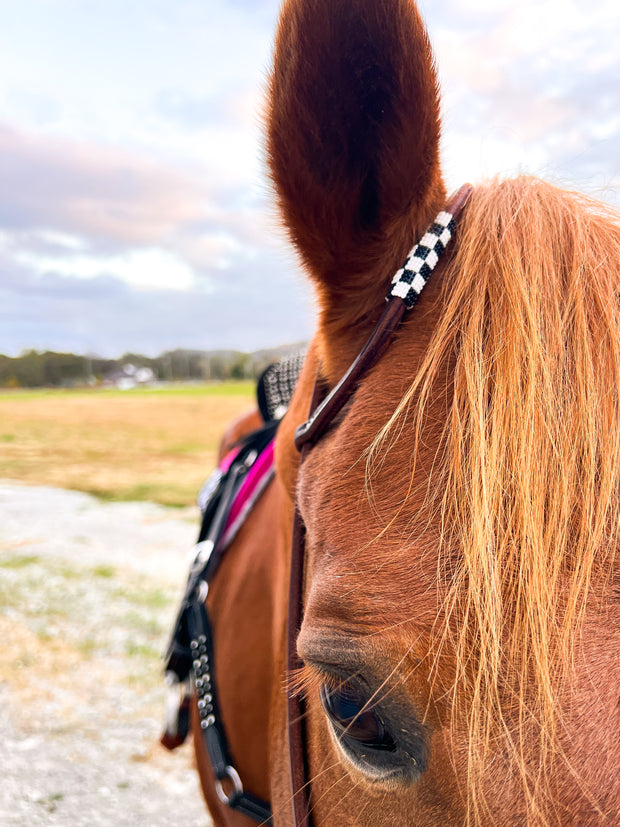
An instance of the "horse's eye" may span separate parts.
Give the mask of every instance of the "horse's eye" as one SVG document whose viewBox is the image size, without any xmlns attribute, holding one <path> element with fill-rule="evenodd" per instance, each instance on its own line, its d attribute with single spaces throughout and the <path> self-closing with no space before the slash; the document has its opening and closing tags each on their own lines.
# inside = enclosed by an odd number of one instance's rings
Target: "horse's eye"
<svg viewBox="0 0 620 827">
<path fill-rule="evenodd" d="M 339 738 L 346 741 L 352 746 L 362 746 L 377 750 L 396 751 L 396 744 L 379 716 L 373 709 L 368 707 L 369 701 L 359 689 L 348 681 L 339 681 L 337 688 L 329 688 L 322 683 L 320 690 L 320 696 L 323 707 L 333 726 Z"/>
</svg>

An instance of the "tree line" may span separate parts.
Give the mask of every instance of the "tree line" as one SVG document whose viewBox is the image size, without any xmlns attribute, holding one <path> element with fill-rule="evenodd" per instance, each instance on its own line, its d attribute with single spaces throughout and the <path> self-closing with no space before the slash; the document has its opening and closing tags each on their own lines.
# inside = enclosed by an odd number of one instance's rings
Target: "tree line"
<svg viewBox="0 0 620 827">
<path fill-rule="evenodd" d="M 0 355 L 0 387 L 8 388 L 71 387 L 104 384 L 113 384 L 130 364 L 134 368 L 150 368 L 155 381 L 224 381 L 230 379 L 254 379 L 271 362 L 302 349 L 302 343 L 249 353 L 222 350 L 212 351 L 178 350 L 168 351 L 154 358 L 134 353 L 125 353 L 120 358 L 114 359 L 46 351 L 29 350 L 16 357 Z"/>
</svg>

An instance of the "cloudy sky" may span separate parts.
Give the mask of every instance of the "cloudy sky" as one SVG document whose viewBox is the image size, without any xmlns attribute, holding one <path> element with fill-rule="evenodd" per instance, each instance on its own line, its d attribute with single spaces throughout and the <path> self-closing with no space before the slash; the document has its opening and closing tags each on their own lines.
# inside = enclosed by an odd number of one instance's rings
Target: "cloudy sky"
<svg viewBox="0 0 620 827">
<path fill-rule="evenodd" d="M 29 347 L 116 356 L 130 349 L 152 355 L 173 347 L 254 349 L 307 338 L 312 330 L 311 296 L 277 227 L 261 158 L 260 110 L 278 6 L 275 0 L 0 0 L 0 353 L 14 355 Z M 444 95 L 444 165 L 449 187 L 497 173 L 531 172 L 620 205 L 620 14 L 616 0 L 426 0 L 421 5 L 435 47 Z"/>
</svg>

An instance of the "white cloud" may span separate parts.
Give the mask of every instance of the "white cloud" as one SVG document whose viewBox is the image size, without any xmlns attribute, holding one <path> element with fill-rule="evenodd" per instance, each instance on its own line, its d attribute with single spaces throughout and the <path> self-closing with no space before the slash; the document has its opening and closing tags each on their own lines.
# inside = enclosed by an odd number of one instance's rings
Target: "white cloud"
<svg viewBox="0 0 620 827">
<path fill-rule="evenodd" d="M 166 286 L 166 279 L 178 289 L 186 289 L 196 278 L 204 287 L 210 271 L 230 268 L 235 262 L 274 246 L 265 230 L 264 206 L 259 190 L 237 184 L 216 186 L 201 167 L 173 167 L 128 151 L 81 141 L 42 138 L 36 135 L 0 126 L 0 169 L 3 179 L 0 201 L 1 241 L 15 262 L 34 267 L 38 273 L 45 269 L 86 278 L 109 272 L 134 285 Z"/>
<path fill-rule="evenodd" d="M 18 130 L 0 122 L 0 169 L 3 185 L 0 191 L 0 213 L 5 226 L 14 225 L 78 235 L 85 235 L 145 244 L 162 241 L 179 223 L 199 221 L 203 215 L 203 202 L 212 193 L 201 169 L 190 170 L 164 163 L 131 150 L 67 138 L 50 138 L 31 131 Z"/>
<path fill-rule="evenodd" d="M 529 172 L 564 182 L 569 187 L 581 188 L 619 203 L 620 193 L 609 190 L 609 184 L 620 177 L 617 148 L 620 144 L 620 54 L 616 48 L 619 26 L 617 4 L 608 0 L 593 0 L 587 4 L 573 0 L 543 0 L 514 3 L 503 0 L 475 0 L 466 7 L 454 0 L 426 8 L 443 88 L 444 133 L 443 146 L 449 181 L 453 187 L 464 178 L 472 180 L 490 175 Z"/>
<path fill-rule="evenodd" d="M 275 344 L 285 323 L 294 329 L 306 302 L 286 280 L 295 269 L 291 255 L 285 263 L 263 168 L 260 111 L 279 0 L 154 0 L 129 4 L 123 0 L 20 0 L 20 13 L 4 15 L 0 71 L 0 245 L 4 280 L 29 273 L 29 291 L 12 304 L 14 319 L 4 305 L 1 328 L 17 338 L 26 302 L 32 315 L 28 335 L 43 331 L 51 338 L 85 317 L 100 320 L 99 341 L 114 330 L 137 350 L 140 335 L 153 351 L 166 337 L 166 346 L 199 341 L 205 330 L 190 334 L 190 326 L 201 325 L 205 307 L 210 336 L 241 337 L 250 345 Z M 429 23 L 444 90 L 444 157 L 450 186 L 485 176 L 523 171 L 543 174 L 616 201 L 620 200 L 620 65 L 617 0 L 429 0 L 421 8 Z M 127 321 L 113 327 L 114 307 Z M 254 319 L 258 307 L 269 325 Z M 144 307 L 139 327 L 134 317 Z"/>
<path fill-rule="evenodd" d="M 103 276 L 110 276 L 118 279 L 137 289 L 154 289 L 180 291 L 186 291 L 196 286 L 196 278 L 192 269 L 171 252 L 156 248 L 130 250 L 122 254 L 110 256 L 81 254 L 69 256 L 45 256 L 24 250 L 14 253 L 13 260 L 19 265 L 30 268 L 34 272 L 40 275 L 55 274 L 76 278 L 87 279 Z M 203 279 L 201 286 L 204 291 L 208 286 Z"/>
<path fill-rule="evenodd" d="M 73 235 L 52 230 L 42 230 L 37 234 L 42 242 L 51 246 L 72 251 L 82 251 L 86 249 L 87 245 L 83 239 Z M 0 243 L 4 236 L 5 247 L 8 243 L 7 234 L 0 233 Z"/>
</svg>

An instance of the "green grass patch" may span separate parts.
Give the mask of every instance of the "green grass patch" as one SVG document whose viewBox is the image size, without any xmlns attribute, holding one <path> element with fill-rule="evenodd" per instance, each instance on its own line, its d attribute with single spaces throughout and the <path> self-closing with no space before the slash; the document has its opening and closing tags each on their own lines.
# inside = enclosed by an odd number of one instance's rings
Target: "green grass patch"
<svg viewBox="0 0 620 827">
<path fill-rule="evenodd" d="M 96 566 L 92 569 L 92 573 L 97 577 L 105 579 L 110 579 L 114 577 L 116 573 L 115 567 L 108 565 L 103 564 Z"/>
<path fill-rule="evenodd" d="M 58 802 L 61 802 L 64 798 L 64 793 L 55 793 L 47 796 L 43 798 L 37 799 L 37 803 L 45 808 L 46 812 L 50 814 L 54 813 L 56 811 Z"/>
<path fill-rule="evenodd" d="M 85 637 L 77 640 L 75 647 L 86 659 L 91 659 L 99 647 L 97 641 L 91 637 Z"/>
<path fill-rule="evenodd" d="M 198 397 L 209 396 L 242 396 L 255 397 L 255 382 L 251 380 L 231 381 L 198 384 L 171 383 L 159 386 L 121 390 L 113 388 L 94 388 L 90 389 L 80 388 L 73 389 L 69 388 L 0 389 L 0 400 L 23 401 L 38 400 L 44 398 L 58 397 L 63 398 L 92 398 L 99 394 L 108 398 L 140 396 L 193 396 Z"/>
<path fill-rule="evenodd" d="M 67 580 L 75 580 L 79 579 L 83 576 L 81 572 L 69 563 L 64 561 L 58 561 L 54 566 L 54 572 L 64 579 Z"/>
<path fill-rule="evenodd" d="M 149 388 L 137 388 L 126 391 L 110 390 L 102 391 L 107 394 L 122 396 L 128 394 L 146 396 L 160 396 L 164 395 L 175 396 L 255 396 L 255 382 L 248 380 L 242 381 L 231 381 L 200 384 L 170 384 Z"/>
<path fill-rule="evenodd" d="M 112 596 L 114 598 L 121 598 L 133 605 L 150 609 L 160 609 L 168 607 L 171 602 L 171 596 L 163 589 L 158 587 L 152 588 L 142 588 L 133 586 L 120 586 L 114 589 Z"/>
<path fill-rule="evenodd" d="M 133 603 L 151 609 L 157 609 L 166 608 L 170 603 L 169 595 L 159 588 L 137 591 L 130 596 Z"/>
<path fill-rule="evenodd" d="M 127 642 L 125 649 L 125 654 L 131 657 L 136 657 L 160 660 L 161 656 L 161 650 L 147 644 L 140 644 L 133 642 Z"/>
<path fill-rule="evenodd" d="M 0 568 L 15 570 L 22 569 L 32 565 L 38 564 L 41 562 L 41 558 L 36 555 L 20 555 L 0 560 Z"/>
<path fill-rule="evenodd" d="M 205 446 L 201 443 L 195 442 L 188 442 L 175 445 L 171 445 L 167 452 L 171 454 L 199 454 L 205 450 Z"/>
<path fill-rule="evenodd" d="M 50 389 L 46 388 L 24 389 L 3 389 L 0 389 L 0 400 L 22 400 L 27 401 L 31 399 L 39 399 L 52 396 L 60 396 L 72 392 L 66 389 Z M 72 391 L 76 393 L 85 393 L 85 391 Z"/>
<path fill-rule="evenodd" d="M 90 495 L 104 502 L 152 502 L 172 508 L 187 508 L 189 503 L 194 504 L 198 491 L 198 486 L 193 486 L 190 495 L 183 495 L 176 491 L 172 491 L 168 486 L 155 483 L 141 483 L 119 489 L 94 488 L 86 486 L 73 488 L 73 489 Z"/>
<path fill-rule="evenodd" d="M 140 633 L 148 637 L 158 638 L 163 632 L 162 624 L 154 617 L 148 617 L 143 614 L 136 611 L 129 611 L 124 615 L 123 622 L 124 627 Z"/>
</svg>

